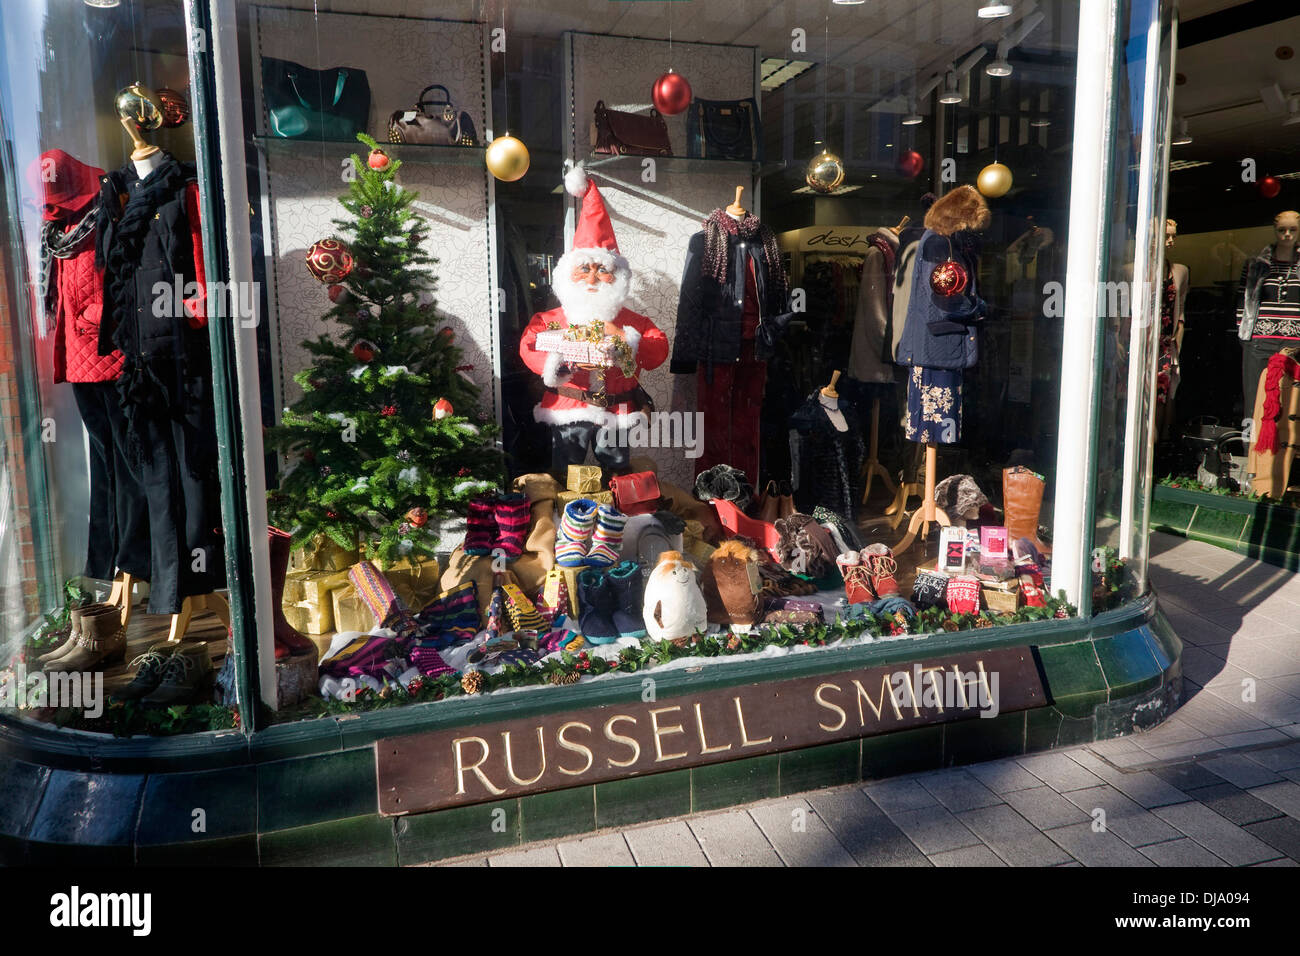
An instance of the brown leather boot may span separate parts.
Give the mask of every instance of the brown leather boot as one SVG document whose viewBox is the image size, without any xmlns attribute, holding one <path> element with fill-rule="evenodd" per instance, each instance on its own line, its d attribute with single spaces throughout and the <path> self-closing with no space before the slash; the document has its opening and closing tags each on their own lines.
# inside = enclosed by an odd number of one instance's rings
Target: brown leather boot
<svg viewBox="0 0 1300 956">
<path fill-rule="evenodd" d="M 45 664 L 43 670 L 47 672 L 65 672 L 98 670 L 108 665 L 124 661 L 126 648 L 125 629 L 121 620 L 121 609 L 114 605 L 98 605 L 83 610 L 81 622 L 82 631 L 76 647 L 69 653 Z"/>
<path fill-rule="evenodd" d="M 54 649 L 39 656 L 36 661 L 42 665 L 46 664 L 71 652 L 78 644 L 81 632 L 81 624 L 83 613 L 86 608 L 75 608 L 70 611 L 71 628 L 69 636 Z M 91 605 L 87 607 L 94 607 L 97 605 Z"/>
<path fill-rule="evenodd" d="M 1003 488 L 1004 520 L 1009 539 L 1013 541 L 1020 538 L 1027 538 L 1042 553 L 1051 554 L 1051 547 L 1037 538 L 1038 522 L 1046 483 L 1029 469 L 1021 465 L 1003 470 Z"/>
</svg>

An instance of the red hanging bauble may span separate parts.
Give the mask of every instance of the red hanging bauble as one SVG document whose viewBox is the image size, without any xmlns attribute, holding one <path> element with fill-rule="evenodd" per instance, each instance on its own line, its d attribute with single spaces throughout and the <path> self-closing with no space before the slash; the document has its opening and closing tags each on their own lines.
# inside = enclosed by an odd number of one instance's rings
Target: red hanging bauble
<svg viewBox="0 0 1300 956">
<path fill-rule="evenodd" d="M 692 91 L 689 82 L 681 75 L 670 70 L 655 81 L 652 90 L 652 101 L 656 110 L 663 115 L 675 115 L 681 113 L 687 109 L 692 99 Z"/>
<path fill-rule="evenodd" d="M 331 301 L 336 304 L 346 302 L 350 295 L 345 286 L 336 283 L 329 286 L 328 291 L 328 296 Z"/>
<path fill-rule="evenodd" d="M 320 282 L 333 285 L 339 283 L 351 273 L 355 264 L 353 256 L 344 244 L 336 238 L 326 238 L 313 243 L 306 254 L 306 263 L 311 274 Z"/>
<path fill-rule="evenodd" d="M 382 407 L 380 414 L 385 417 L 390 417 L 396 414 L 397 410 L 396 406 L 390 404 Z"/>
<path fill-rule="evenodd" d="M 924 167 L 924 158 L 917 150 L 906 150 L 898 157 L 897 168 L 899 173 L 909 179 L 918 176 Z"/>
<path fill-rule="evenodd" d="M 950 259 L 937 265 L 931 274 L 930 283 L 932 290 L 938 295 L 946 297 L 961 294 L 967 288 L 969 277 L 966 269 L 958 263 Z"/>
<path fill-rule="evenodd" d="M 416 507 L 409 510 L 405 516 L 408 522 L 418 528 L 426 526 L 428 519 L 428 514 L 426 509 L 421 507 Z"/>
<path fill-rule="evenodd" d="M 379 148 L 374 148 L 368 155 L 367 162 L 370 167 L 375 170 L 382 170 L 388 167 L 391 161 L 384 151 Z"/>
<path fill-rule="evenodd" d="M 357 342 L 352 349 L 352 353 L 357 360 L 367 364 L 374 359 L 375 353 L 372 344 L 363 340 Z"/>
<path fill-rule="evenodd" d="M 433 414 L 435 420 L 439 420 L 455 413 L 451 403 L 446 398 L 441 398 L 435 403 Z"/>
<path fill-rule="evenodd" d="M 1272 176 L 1268 176 L 1259 181 L 1259 191 L 1264 198 L 1272 199 L 1279 195 L 1282 187 L 1281 181 Z"/>
</svg>

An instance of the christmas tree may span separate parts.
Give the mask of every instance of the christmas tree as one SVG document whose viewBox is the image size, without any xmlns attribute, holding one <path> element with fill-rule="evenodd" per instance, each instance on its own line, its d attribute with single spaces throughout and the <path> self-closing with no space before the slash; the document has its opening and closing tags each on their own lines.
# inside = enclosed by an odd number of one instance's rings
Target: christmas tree
<svg viewBox="0 0 1300 956">
<path fill-rule="evenodd" d="M 303 342 L 315 363 L 294 376 L 304 393 L 268 434 L 268 441 L 292 461 L 269 501 L 273 521 L 292 532 L 295 547 L 323 533 L 344 548 L 362 547 L 364 557 L 386 567 L 399 558 L 433 556 L 442 520 L 466 515 L 468 498 L 500 485 L 503 463 L 494 441 L 496 429 L 480 421 L 478 388 L 457 370 L 462 358 L 451 328 L 439 326 L 433 303 L 435 259 L 420 247 L 426 235 L 425 221 L 411 208 L 416 194 L 396 184 L 401 161 L 385 156 L 371 137 L 357 135 L 372 150 L 366 159 L 352 155 L 356 175 L 341 203 L 350 217 L 333 221 L 344 247 L 312 272 L 330 282 L 329 298 L 335 305 L 325 314 L 339 325 L 340 333 Z"/>
</svg>

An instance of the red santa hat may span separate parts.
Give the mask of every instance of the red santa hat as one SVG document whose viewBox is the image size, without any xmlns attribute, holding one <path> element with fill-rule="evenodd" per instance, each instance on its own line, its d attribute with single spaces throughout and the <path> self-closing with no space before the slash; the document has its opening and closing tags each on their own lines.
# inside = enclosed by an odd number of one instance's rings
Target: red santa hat
<svg viewBox="0 0 1300 956">
<path fill-rule="evenodd" d="M 571 250 L 562 257 L 560 267 L 566 269 L 583 262 L 594 261 L 614 271 L 628 271 L 629 265 L 621 255 L 604 200 L 595 182 L 590 179 L 582 165 L 578 164 L 566 172 L 564 179 L 566 191 L 582 201 Z"/>
</svg>

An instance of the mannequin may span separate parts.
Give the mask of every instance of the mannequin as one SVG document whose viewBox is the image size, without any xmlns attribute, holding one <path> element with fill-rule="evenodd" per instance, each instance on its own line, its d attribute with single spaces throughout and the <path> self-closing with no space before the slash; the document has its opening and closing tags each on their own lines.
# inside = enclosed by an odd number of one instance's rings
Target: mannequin
<svg viewBox="0 0 1300 956">
<path fill-rule="evenodd" d="M 670 369 L 675 374 L 697 375 L 698 407 L 705 416 L 703 451 L 695 463 L 696 474 L 723 463 L 739 469 L 756 485 L 760 482 L 760 420 L 769 359 L 778 333 L 789 321 L 787 282 L 783 264 L 773 232 L 741 204 L 744 186 L 737 186 L 733 202 L 712 212 L 689 242 L 682 281 Z"/>
<path fill-rule="evenodd" d="M 841 399 L 836 387 L 841 372 L 836 370 L 827 386 L 815 391 L 789 418 L 792 471 L 791 478 L 798 510 L 808 515 L 817 506 L 824 507 L 851 522 L 856 498 L 854 482 L 858 478 L 863 454 L 863 445 L 859 420 L 854 405 Z"/>
<path fill-rule="evenodd" d="M 1180 379 L 1180 364 L 1179 357 L 1185 329 L 1184 306 L 1191 276 L 1187 266 L 1173 262 L 1169 257 L 1175 243 L 1177 232 L 1177 222 L 1167 218 L 1165 237 L 1165 267 L 1160 300 L 1161 331 L 1158 358 L 1156 421 L 1157 433 L 1161 440 L 1167 440 L 1174 420 L 1174 398 Z"/>
<path fill-rule="evenodd" d="M 1260 378 L 1271 356 L 1282 349 L 1300 343 L 1300 265 L 1297 261 L 1296 241 L 1300 228 L 1300 212 L 1288 210 L 1280 213 L 1274 219 L 1275 241 L 1244 264 L 1237 310 L 1238 334 L 1243 343 L 1242 375 L 1244 424 L 1252 416 Z"/>
<path fill-rule="evenodd" d="M 977 328 L 987 309 L 977 290 L 979 233 L 986 229 L 991 217 L 983 197 L 971 186 L 959 186 L 934 203 L 925 216 L 926 231 L 920 241 L 904 331 L 896 360 L 911 368 L 908 384 L 908 412 L 905 433 L 908 440 L 926 445 L 925 497 L 896 553 L 907 550 L 919 529 L 928 534 L 928 524 L 941 517 L 934 501 L 936 444 L 954 444 L 961 440 L 962 371 L 978 361 Z M 937 279 L 954 269 L 963 274 L 959 282 L 944 284 Z"/>
</svg>

